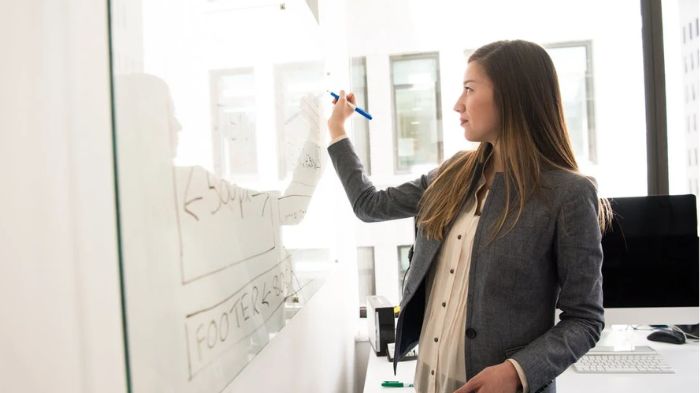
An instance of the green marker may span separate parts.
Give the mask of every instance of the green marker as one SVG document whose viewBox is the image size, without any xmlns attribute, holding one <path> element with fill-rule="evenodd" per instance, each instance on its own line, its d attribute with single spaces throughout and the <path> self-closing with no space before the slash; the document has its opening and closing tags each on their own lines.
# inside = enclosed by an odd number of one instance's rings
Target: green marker
<svg viewBox="0 0 700 393">
<path fill-rule="evenodd" d="M 405 383 L 398 381 L 384 381 L 381 386 L 384 387 L 412 387 L 415 385 L 411 384 Z"/>
</svg>

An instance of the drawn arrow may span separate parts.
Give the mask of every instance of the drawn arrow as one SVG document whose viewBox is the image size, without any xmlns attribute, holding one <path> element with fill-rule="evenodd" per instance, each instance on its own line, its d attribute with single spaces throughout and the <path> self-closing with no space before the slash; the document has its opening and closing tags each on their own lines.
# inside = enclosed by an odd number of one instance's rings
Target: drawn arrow
<svg viewBox="0 0 700 393">
<path fill-rule="evenodd" d="M 266 305 L 268 306 L 270 305 L 268 301 L 265 300 L 267 296 L 271 293 L 271 291 L 267 291 L 267 293 L 265 292 L 266 288 L 266 283 L 264 283 L 263 290 L 264 295 L 261 303 Z"/>
<path fill-rule="evenodd" d="M 204 199 L 200 196 L 189 200 L 186 200 L 183 207 L 184 207 L 184 211 L 192 216 L 195 220 L 199 221 L 199 219 L 197 215 L 188 208 L 190 204 L 199 200 Z M 185 190 L 185 199 L 187 199 L 187 196 L 189 192 L 189 189 L 192 177 L 194 172 L 194 168 L 191 168 L 188 178 Z"/>
</svg>

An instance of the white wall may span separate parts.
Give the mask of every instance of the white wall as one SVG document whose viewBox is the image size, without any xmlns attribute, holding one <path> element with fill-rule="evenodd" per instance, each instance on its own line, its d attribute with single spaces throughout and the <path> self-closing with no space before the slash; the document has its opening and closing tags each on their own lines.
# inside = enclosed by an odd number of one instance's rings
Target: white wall
<svg viewBox="0 0 700 393">
<path fill-rule="evenodd" d="M 126 392 L 119 295 L 113 175 L 112 171 L 106 1 L 39 1 L 3 2 L 0 8 L 0 47 L 3 53 L 0 68 L 0 203 L 3 209 L 0 225 L 0 310 L 3 316 L 0 328 L 0 392 Z"/>
</svg>

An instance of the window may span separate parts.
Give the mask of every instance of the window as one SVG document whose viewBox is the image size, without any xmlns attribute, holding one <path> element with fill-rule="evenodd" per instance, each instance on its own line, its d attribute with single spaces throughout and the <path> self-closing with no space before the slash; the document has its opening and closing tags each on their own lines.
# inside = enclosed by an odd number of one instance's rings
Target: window
<svg viewBox="0 0 700 393">
<path fill-rule="evenodd" d="M 359 302 L 360 306 L 365 305 L 367 296 L 376 295 L 375 272 L 374 247 L 358 247 L 357 250 L 358 278 L 358 288 Z"/>
<path fill-rule="evenodd" d="M 411 245 L 401 245 L 397 247 L 398 260 L 399 282 L 399 300 L 403 299 L 402 298 L 403 292 L 403 288 L 405 281 L 405 277 L 410 265 L 409 256 L 408 256 Z"/>
<path fill-rule="evenodd" d="M 353 145 L 364 167 L 367 174 L 371 175 L 370 145 L 369 132 L 369 123 L 364 117 L 351 116 L 352 128 L 352 139 Z M 372 112 L 368 105 L 367 92 L 367 78 L 366 57 L 360 57 L 358 58 L 353 58 L 351 62 L 351 88 L 355 95 L 357 105 L 372 114 Z"/>
<path fill-rule="evenodd" d="M 591 41 L 560 43 L 549 44 L 545 46 L 553 61 L 558 75 L 565 115 L 570 137 L 572 142 L 577 161 L 587 160 L 592 163 L 597 163 L 595 124 L 595 115 L 593 89 L 593 76 L 591 56 Z"/>
<path fill-rule="evenodd" d="M 425 165 L 433 167 L 441 162 L 443 158 L 442 137 L 442 124 L 439 67 L 438 53 L 426 53 L 427 54 L 391 56 L 391 73 L 393 93 L 394 129 L 394 169 L 396 173 L 421 172 L 415 167 Z"/>
</svg>

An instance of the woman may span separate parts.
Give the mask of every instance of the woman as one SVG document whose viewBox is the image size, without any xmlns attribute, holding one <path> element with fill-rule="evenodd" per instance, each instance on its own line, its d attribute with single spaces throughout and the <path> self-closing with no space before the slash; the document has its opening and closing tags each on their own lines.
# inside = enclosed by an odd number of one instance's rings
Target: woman
<svg viewBox="0 0 700 393">
<path fill-rule="evenodd" d="M 396 334 L 396 351 L 399 359 L 418 343 L 420 348 L 415 380 L 417 392 L 513 392 L 517 391 L 556 392 L 553 379 L 596 344 L 603 328 L 601 231 L 609 221 L 609 203 L 598 200 L 595 182 L 579 173 L 565 123 L 555 68 L 544 48 L 526 41 L 499 41 L 478 49 L 468 61 L 462 94 L 455 105 L 467 140 L 481 143 L 475 151 L 460 152 L 420 179 L 379 192 L 363 174 L 362 166 L 345 136 L 344 122 L 353 111 L 345 101 L 354 102 L 354 96 L 341 94 L 328 123 L 333 140 L 328 150 L 357 217 L 369 222 L 417 216 L 418 230 L 412 264 L 406 280 Z M 560 322 L 554 325 L 555 307 L 561 309 Z"/>
</svg>

